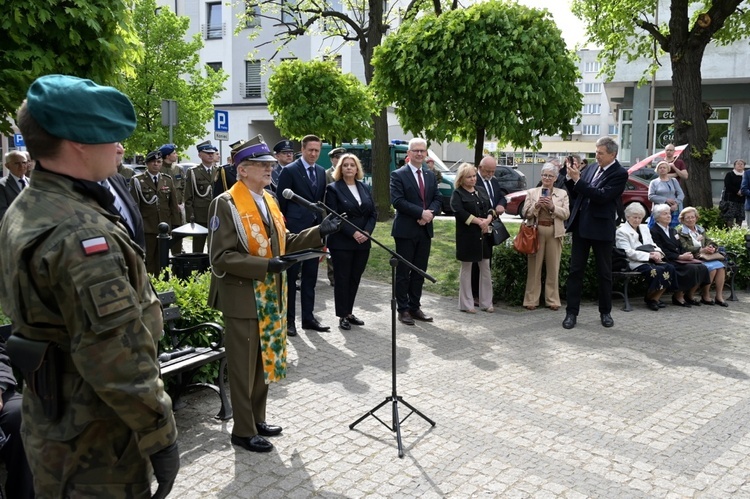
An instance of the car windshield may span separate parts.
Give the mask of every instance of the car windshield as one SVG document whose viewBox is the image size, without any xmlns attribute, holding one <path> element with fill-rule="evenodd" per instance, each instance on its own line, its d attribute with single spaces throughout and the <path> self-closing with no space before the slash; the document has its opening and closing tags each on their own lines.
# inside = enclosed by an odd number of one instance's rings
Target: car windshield
<svg viewBox="0 0 750 499">
<path fill-rule="evenodd" d="M 437 156 L 432 150 L 428 150 L 428 154 L 433 161 L 434 161 L 434 169 L 437 171 L 450 173 L 450 171 L 442 161 Z"/>
</svg>

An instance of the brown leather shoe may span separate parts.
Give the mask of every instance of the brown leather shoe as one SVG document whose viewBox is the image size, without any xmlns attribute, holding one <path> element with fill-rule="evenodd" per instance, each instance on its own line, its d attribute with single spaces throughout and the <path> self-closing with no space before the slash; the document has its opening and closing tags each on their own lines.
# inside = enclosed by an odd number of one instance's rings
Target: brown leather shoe
<svg viewBox="0 0 750 499">
<path fill-rule="evenodd" d="M 413 319 L 422 321 L 427 322 L 432 322 L 433 318 L 425 315 L 421 309 L 416 309 L 418 310 L 413 310 L 410 312 L 411 316 Z"/>
<path fill-rule="evenodd" d="M 414 326 L 415 324 L 414 320 L 411 315 L 408 311 L 398 312 L 398 320 L 404 324 L 407 325 Z"/>
</svg>

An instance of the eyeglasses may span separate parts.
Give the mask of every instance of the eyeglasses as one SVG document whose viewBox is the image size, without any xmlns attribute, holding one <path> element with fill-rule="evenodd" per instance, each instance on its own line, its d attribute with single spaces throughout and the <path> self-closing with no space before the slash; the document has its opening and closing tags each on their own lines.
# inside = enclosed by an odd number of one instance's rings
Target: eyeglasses
<svg viewBox="0 0 750 499">
<path fill-rule="evenodd" d="M 540 176 L 542 177 L 540 178 L 556 178 L 556 176 L 554 175 L 549 174 L 545 174 Z"/>
<path fill-rule="evenodd" d="M 426 152 L 426 150 L 424 149 L 414 149 L 409 151 L 412 152 L 416 154 L 425 154 Z"/>
</svg>

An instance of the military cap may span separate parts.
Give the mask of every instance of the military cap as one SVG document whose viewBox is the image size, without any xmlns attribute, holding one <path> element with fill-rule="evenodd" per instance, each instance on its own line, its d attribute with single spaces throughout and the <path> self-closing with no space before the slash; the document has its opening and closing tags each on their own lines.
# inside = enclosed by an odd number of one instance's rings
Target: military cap
<svg viewBox="0 0 750 499">
<path fill-rule="evenodd" d="M 165 157 L 171 154 L 176 151 L 176 147 L 175 144 L 164 144 L 159 148 L 159 152 L 160 152 L 162 157 Z"/>
<path fill-rule="evenodd" d="M 196 146 L 199 153 L 200 152 L 218 152 L 218 149 L 209 141 L 204 141 Z"/>
<path fill-rule="evenodd" d="M 342 155 L 346 153 L 347 152 L 345 148 L 340 147 L 338 148 L 332 149 L 328 154 L 329 158 L 337 157 Z"/>
<path fill-rule="evenodd" d="M 160 151 L 156 150 L 157 151 L 152 151 L 147 154 L 145 161 L 148 163 L 148 162 L 157 160 L 162 159 L 162 155 Z"/>
<path fill-rule="evenodd" d="M 274 153 L 287 152 L 293 152 L 293 146 L 291 141 L 287 140 L 282 140 L 275 145 L 273 149 Z"/>
<path fill-rule="evenodd" d="M 271 152 L 268 147 L 264 142 L 254 143 L 252 141 L 248 141 L 235 150 L 233 156 L 233 161 L 235 165 L 239 165 L 243 160 L 247 160 L 265 162 L 276 162 L 276 160 L 271 154 Z"/>
<path fill-rule="evenodd" d="M 233 164 L 234 162 L 234 156 L 237 151 L 242 145 L 246 143 L 246 141 L 242 139 L 241 139 L 231 144 L 230 145 L 230 157 L 232 161 Z"/>
<path fill-rule="evenodd" d="M 72 76 L 55 74 L 43 76 L 35 80 L 29 88 L 26 99 L 28 111 L 37 123 L 52 136 L 85 144 L 103 144 L 119 142 L 130 136 L 136 127 L 137 122 L 133 105 L 126 95 L 112 87 L 99 85 L 90 80 Z"/>
</svg>

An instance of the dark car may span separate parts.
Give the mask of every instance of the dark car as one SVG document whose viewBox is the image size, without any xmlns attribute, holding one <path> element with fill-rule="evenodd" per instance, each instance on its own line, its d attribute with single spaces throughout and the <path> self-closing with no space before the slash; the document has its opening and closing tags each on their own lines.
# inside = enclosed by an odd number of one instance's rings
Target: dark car
<svg viewBox="0 0 750 499">
<path fill-rule="evenodd" d="M 494 175 L 500 185 L 501 189 L 507 194 L 527 189 L 526 175 L 514 168 L 507 166 L 497 166 Z"/>
<path fill-rule="evenodd" d="M 648 199 L 648 191 L 649 183 L 634 175 L 630 175 L 627 180 L 625 189 L 622 195 L 623 206 L 626 207 L 633 203 L 640 203 L 646 212 L 646 216 L 648 216 L 653 203 Z M 506 196 L 507 204 L 504 211 L 508 214 L 521 216 L 526 198 L 526 190 L 518 192 L 512 193 Z"/>
</svg>

